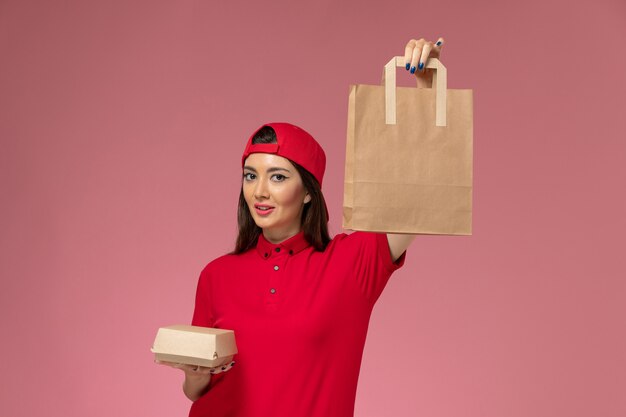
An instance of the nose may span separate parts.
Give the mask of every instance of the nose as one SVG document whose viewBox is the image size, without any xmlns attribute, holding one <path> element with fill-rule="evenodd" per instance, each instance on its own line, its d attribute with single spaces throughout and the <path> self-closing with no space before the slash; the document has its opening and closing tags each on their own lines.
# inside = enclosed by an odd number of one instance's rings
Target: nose
<svg viewBox="0 0 626 417">
<path fill-rule="evenodd" d="M 264 198 L 269 198 L 268 189 L 266 182 L 264 179 L 260 179 L 260 180 L 256 182 L 256 185 L 254 190 L 254 194 L 255 198 L 259 199 Z"/>
</svg>

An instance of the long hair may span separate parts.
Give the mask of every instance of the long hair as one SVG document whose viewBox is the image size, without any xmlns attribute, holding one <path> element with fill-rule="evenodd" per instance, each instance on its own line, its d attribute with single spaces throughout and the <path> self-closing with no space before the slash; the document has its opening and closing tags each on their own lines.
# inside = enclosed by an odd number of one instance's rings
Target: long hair
<svg viewBox="0 0 626 417">
<path fill-rule="evenodd" d="M 318 251 L 324 251 L 331 239 L 328 233 L 326 209 L 326 204 L 319 183 L 313 175 L 297 163 L 288 160 L 295 166 L 301 177 L 305 188 L 311 197 L 311 201 L 304 205 L 301 220 L 301 225 L 306 240 Z M 243 182 L 239 197 L 237 217 L 238 223 L 238 235 L 234 250 L 228 254 L 239 254 L 255 247 L 262 230 L 255 222 L 250 212 L 243 193 Z M 276 134 L 273 128 L 269 126 L 264 126 L 253 137 L 252 143 L 277 143 Z"/>
</svg>

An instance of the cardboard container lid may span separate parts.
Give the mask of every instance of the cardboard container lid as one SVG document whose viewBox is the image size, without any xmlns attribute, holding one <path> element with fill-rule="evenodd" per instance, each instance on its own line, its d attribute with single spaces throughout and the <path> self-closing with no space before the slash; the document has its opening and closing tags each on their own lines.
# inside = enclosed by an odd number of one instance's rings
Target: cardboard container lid
<svg viewBox="0 0 626 417">
<path fill-rule="evenodd" d="M 238 353 L 236 345 L 234 331 L 225 329 L 211 328 L 187 325 L 172 325 L 159 328 L 151 350 L 158 358 L 177 357 L 181 362 L 185 363 L 203 365 L 211 365 L 219 363 L 223 358 L 234 355 Z"/>
</svg>

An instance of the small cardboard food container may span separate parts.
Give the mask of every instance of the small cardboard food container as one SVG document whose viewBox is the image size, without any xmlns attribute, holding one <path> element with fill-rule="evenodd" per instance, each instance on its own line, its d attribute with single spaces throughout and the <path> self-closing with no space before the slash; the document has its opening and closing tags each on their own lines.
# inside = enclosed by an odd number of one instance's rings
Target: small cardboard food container
<svg viewBox="0 0 626 417">
<path fill-rule="evenodd" d="M 185 325 L 172 325 L 159 328 L 151 350 L 155 355 L 156 360 L 208 367 L 217 367 L 230 361 L 234 355 L 238 353 L 233 330 Z"/>
</svg>

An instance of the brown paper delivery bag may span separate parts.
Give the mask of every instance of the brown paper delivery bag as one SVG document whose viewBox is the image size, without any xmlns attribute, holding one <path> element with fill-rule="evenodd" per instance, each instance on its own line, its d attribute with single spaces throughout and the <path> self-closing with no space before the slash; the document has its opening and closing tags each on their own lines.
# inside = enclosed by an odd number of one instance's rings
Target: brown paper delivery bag
<svg viewBox="0 0 626 417">
<path fill-rule="evenodd" d="M 437 58 L 429 58 L 426 68 L 434 68 L 432 88 L 396 87 L 396 67 L 404 67 L 404 57 L 395 56 L 385 65 L 381 85 L 350 85 L 342 227 L 346 229 L 381 232 L 457 235 L 471 235 L 472 213 L 473 97 L 471 89 L 447 89 L 446 69 Z"/>
</svg>

